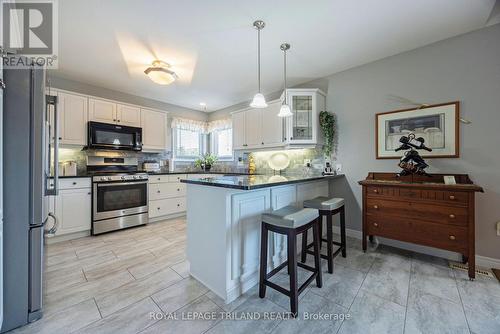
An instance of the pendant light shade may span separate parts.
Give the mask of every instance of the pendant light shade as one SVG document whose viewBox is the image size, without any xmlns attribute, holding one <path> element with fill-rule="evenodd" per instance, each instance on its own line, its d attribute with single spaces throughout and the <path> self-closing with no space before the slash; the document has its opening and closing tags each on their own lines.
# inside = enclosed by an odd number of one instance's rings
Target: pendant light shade
<svg viewBox="0 0 500 334">
<path fill-rule="evenodd" d="M 154 60 L 152 66 L 147 68 L 144 72 L 152 81 L 158 84 L 163 85 L 167 85 L 173 82 L 178 79 L 177 74 L 171 70 L 169 64 L 159 60 Z"/>
<path fill-rule="evenodd" d="M 265 26 L 265 22 L 261 20 L 258 20 L 253 23 L 254 28 L 257 29 L 258 33 L 258 92 L 254 97 L 250 105 L 251 107 L 256 108 L 264 108 L 268 106 L 265 99 L 264 95 L 261 93 L 260 76 L 260 32 Z"/>
<path fill-rule="evenodd" d="M 286 90 L 286 51 L 290 49 L 290 44 L 286 43 L 283 43 L 280 47 L 284 54 L 284 97 L 283 102 L 280 108 L 280 110 L 277 116 L 280 117 L 288 117 L 293 116 L 293 114 L 286 100 L 287 99 Z"/>
</svg>

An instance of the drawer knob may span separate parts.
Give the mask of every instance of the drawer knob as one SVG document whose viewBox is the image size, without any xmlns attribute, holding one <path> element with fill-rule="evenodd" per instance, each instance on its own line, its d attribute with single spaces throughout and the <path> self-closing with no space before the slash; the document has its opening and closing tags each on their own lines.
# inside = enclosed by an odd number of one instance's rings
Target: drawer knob
<svg viewBox="0 0 500 334">
<path fill-rule="evenodd" d="M 160 179 L 162 178 L 157 178 L 158 181 L 162 180 Z"/>
<path fill-rule="evenodd" d="M 454 240 L 457 238 L 453 235 L 450 235 L 449 238 L 450 240 Z"/>
<path fill-rule="evenodd" d="M 455 215 L 454 214 L 450 214 L 449 217 L 449 218 L 454 219 L 455 217 Z"/>
<path fill-rule="evenodd" d="M 72 182 L 73 185 L 77 185 L 77 182 Z"/>
<path fill-rule="evenodd" d="M 91 195 L 91 192 L 88 192 L 88 195 Z"/>
<path fill-rule="evenodd" d="M 161 193 L 161 191 L 159 190 L 157 190 L 157 193 Z"/>
<path fill-rule="evenodd" d="M 157 210 L 160 210 L 162 208 L 158 207 L 157 206 Z"/>
<path fill-rule="evenodd" d="M 179 187 L 177 190 L 178 191 L 180 191 Z"/>
<path fill-rule="evenodd" d="M 177 204 L 177 207 L 180 207 L 180 204 Z"/>
<path fill-rule="evenodd" d="M 374 209 L 378 209 L 379 208 L 378 205 L 374 205 L 373 207 Z"/>
<path fill-rule="evenodd" d="M 455 200 L 455 196 L 451 195 L 449 197 L 450 200 Z"/>
<path fill-rule="evenodd" d="M 373 191 L 374 193 L 378 193 L 379 192 L 378 189 L 374 189 Z"/>
<path fill-rule="evenodd" d="M 378 227 L 378 223 L 373 223 L 374 227 Z"/>
</svg>

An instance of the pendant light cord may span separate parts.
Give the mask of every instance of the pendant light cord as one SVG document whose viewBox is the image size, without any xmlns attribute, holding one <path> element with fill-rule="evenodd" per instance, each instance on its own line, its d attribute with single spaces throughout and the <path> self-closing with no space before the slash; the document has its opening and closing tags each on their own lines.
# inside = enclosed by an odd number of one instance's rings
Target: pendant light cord
<svg viewBox="0 0 500 334">
<path fill-rule="evenodd" d="M 286 81 L 287 77 L 286 69 L 287 71 L 286 62 L 286 50 L 284 50 L 284 89 L 286 92 L 287 85 Z"/>
<path fill-rule="evenodd" d="M 261 93 L 261 73 L 260 65 L 261 67 L 260 58 L 260 30 L 262 29 L 258 29 L 258 92 Z"/>
</svg>

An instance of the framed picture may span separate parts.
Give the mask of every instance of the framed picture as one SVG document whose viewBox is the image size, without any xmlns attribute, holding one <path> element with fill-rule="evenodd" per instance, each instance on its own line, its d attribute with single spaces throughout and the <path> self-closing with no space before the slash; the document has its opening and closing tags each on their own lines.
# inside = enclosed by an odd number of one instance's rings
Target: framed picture
<svg viewBox="0 0 500 334">
<path fill-rule="evenodd" d="M 381 113 L 376 114 L 376 159 L 393 159 L 400 158 L 404 152 L 403 151 L 397 152 L 394 150 L 400 146 L 399 138 L 413 132 L 417 138 L 422 137 L 425 141 L 425 145 L 433 150 L 431 153 L 423 150 L 418 151 L 422 157 L 433 158 L 459 158 L 459 101 L 446 103 L 433 105 L 410 109 L 400 110 Z"/>
</svg>

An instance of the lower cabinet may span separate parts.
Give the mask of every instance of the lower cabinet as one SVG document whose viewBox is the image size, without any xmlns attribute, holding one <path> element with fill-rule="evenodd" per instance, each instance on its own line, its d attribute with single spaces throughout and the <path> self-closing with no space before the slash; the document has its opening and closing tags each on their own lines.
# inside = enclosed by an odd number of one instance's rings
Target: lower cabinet
<svg viewBox="0 0 500 334">
<path fill-rule="evenodd" d="M 159 219 L 164 216 L 167 217 L 171 215 L 181 214 L 186 211 L 186 185 L 179 181 L 187 177 L 185 174 L 175 174 L 173 175 L 165 175 L 151 176 L 149 179 L 148 189 L 149 207 L 149 219 Z"/>
<path fill-rule="evenodd" d="M 91 227 L 91 194 L 90 179 L 81 178 L 75 179 L 70 179 L 66 178 L 60 180 L 60 188 L 59 195 L 51 198 L 49 207 L 51 212 L 55 213 L 57 220 L 58 227 L 55 234 L 56 236 L 85 231 L 90 231 Z"/>
</svg>

